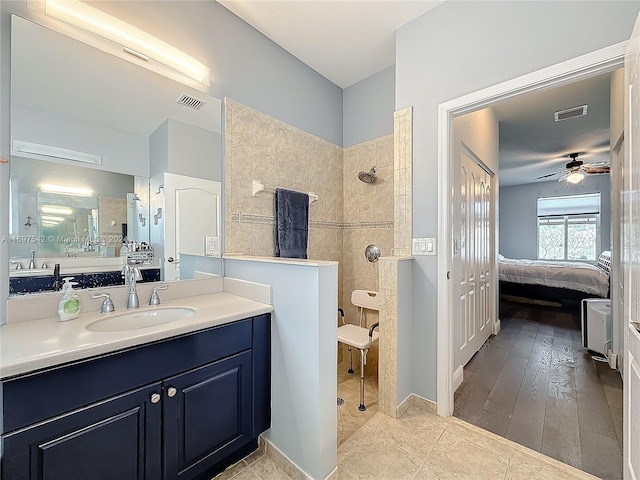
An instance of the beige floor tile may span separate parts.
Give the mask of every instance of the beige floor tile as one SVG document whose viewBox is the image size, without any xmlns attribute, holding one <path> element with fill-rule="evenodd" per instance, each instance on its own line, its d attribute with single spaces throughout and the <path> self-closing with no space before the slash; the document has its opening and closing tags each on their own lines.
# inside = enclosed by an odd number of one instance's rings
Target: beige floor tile
<svg viewBox="0 0 640 480">
<path fill-rule="evenodd" d="M 425 462 L 421 467 L 414 478 L 414 480 L 441 480 L 458 479 L 465 478 L 462 476 L 457 476 L 451 473 L 443 471 L 436 467 Z"/>
<path fill-rule="evenodd" d="M 375 436 L 370 436 L 366 442 L 361 442 L 358 448 L 351 451 L 339 462 L 338 466 L 340 470 L 352 475 L 357 479 L 370 479 L 393 480 L 412 479 L 422 463 L 420 458 L 405 451 L 389 441 Z"/>
<path fill-rule="evenodd" d="M 264 449 L 260 448 L 259 449 L 253 452 L 249 455 L 243 459 L 247 466 L 252 464 L 259 459 L 265 454 Z"/>
<path fill-rule="evenodd" d="M 596 477 L 555 460 L 537 452 L 531 451 L 527 452 L 525 448 L 517 445 L 512 450 L 510 460 L 511 464 L 522 466 L 530 470 L 537 472 L 547 478 L 562 480 L 572 480 L 576 479 L 593 480 L 598 479 Z"/>
<path fill-rule="evenodd" d="M 411 417 L 402 419 L 394 419 L 379 413 L 366 425 L 372 434 L 386 439 L 422 460 L 429 454 L 445 429 L 445 425 L 431 423 L 420 416 Z"/>
<path fill-rule="evenodd" d="M 255 462 L 249 467 L 257 476 L 260 480 L 289 480 L 292 478 L 281 469 L 267 456 L 263 456 Z"/>
<path fill-rule="evenodd" d="M 427 458 L 425 462 L 445 472 L 455 474 L 456 478 L 491 479 L 503 479 L 506 473 L 509 458 L 497 454 L 484 447 L 470 441 L 451 432 L 447 429 L 442 435 Z"/>
<path fill-rule="evenodd" d="M 332 477 L 331 480 L 355 480 L 356 478 L 355 476 L 343 469 L 339 469 L 336 475 L 337 476 Z"/>
<path fill-rule="evenodd" d="M 338 446 L 337 454 L 338 458 L 338 464 L 350 453 L 359 451 L 360 448 L 363 443 L 367 443 L 371 437 L 370 431 L 366 428 L 366 424 L 365 427 L 361 428 L 347 438 L 345 440 L 342 444 Z"/>
<path fill-rule="evenodd" d="M 247 467 L 245 469 L 235 476 L 234 476 L 232 480 L 260 480 L 260 477 L 257 476 L 251 469 L 252 468 Z"/>
<path fill-rule="evenodd" d="M 231 479 L 247 468 L 247 463 L 245 463 L 245 458 L 235 464 L 230 466 L 225 470 L 213 478 L 216 480 L 229 480 Z"/>
<path fill-rule="evenodd" d="M 490 451 L 503 457 L 509 458 L 510 452 L 510 441 L 486 431 L 472 425 L 463 425 L 463 422 L 456 419 L 449 422 L 447 426 L 447 431 L 463 438 Z"/>
<path fill-rule="evenodd" d="M 506 480 L 548 480 L 548 477 L 527 468 L 520 464 L 514 462 L 510 462 L 505 479 Z"/>
<path fill-rule="evenodd" d="M 438 415 L 427 409 L 423 407 L 417 406 L 410 406 L 400 420 L 409 422 L 413 422 L 416 418 L 436 425 L 440 425 L 445 426 L 449 424 L 449 420 L 443 417 L 439 417 Z"/>
</svg>

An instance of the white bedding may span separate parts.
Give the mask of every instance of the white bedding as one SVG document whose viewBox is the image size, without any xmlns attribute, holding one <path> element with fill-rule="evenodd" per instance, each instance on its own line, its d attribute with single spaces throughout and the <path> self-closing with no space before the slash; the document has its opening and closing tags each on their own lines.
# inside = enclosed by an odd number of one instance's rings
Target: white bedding
<svg viewBox="0 0 640 480">
<path fill-rule="evenodd" d="M 561 288 L 583 292 L 601 297 L 607 297 L 609 288 L 609 276 L 599 268 L 590 264 L 578 262 L 547 261 L 537 260 L 527 260 L 500 258 L 499 263 L 499 280 L 507 282 L 525 284 L 530 284 Z"/>
</svg>

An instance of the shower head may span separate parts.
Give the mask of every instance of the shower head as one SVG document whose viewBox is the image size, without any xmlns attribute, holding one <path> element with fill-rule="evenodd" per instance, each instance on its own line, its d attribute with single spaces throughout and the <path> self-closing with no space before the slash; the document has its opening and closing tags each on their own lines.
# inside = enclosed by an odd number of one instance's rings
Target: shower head
<svg viewBox="0 0 640 480">
<path fill-rule="evenodd" d="M 368 171 L 361 171 L 358 173 L 358 177 L 360 181 L 367 184 L 371 184 L 375 183 L 377 178 L 376 175 L 377 168 L 374 166 Z"/>
</svg>

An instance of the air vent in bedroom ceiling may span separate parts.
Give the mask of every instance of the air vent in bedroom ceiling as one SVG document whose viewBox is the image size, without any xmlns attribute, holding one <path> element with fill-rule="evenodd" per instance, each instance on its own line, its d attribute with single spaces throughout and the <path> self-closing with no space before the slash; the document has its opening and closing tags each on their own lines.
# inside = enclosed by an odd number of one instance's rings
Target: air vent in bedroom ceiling
<svg viewBox="0 0 640 480">
<path fill-rule="evenodd" d="M 197 110 L 201 109 L 207 102 L 188 94 L 182 94 L 176 102 L 187 107 Z"/>
<path fill-rule="evenodd" d="M 573 118 L 582 116 L 586 116 L 587 114 L 588 105 L 584 105 L 575 107 L 568 109 L 557 111 L 554 114 L 555 120 L 556 122 Z"/>
</svg>

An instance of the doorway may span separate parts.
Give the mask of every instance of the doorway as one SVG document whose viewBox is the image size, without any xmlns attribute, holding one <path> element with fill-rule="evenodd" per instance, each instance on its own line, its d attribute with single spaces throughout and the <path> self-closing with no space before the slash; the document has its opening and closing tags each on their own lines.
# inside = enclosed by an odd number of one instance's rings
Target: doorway
<svg viewBox="0 0 640 480">
<path fill-rule="evenodd" d="M 451 142 L 453 121 L 454 117 L 490 106 L 495 102 L 527 93 L 569 84 L 578 80 L 586 79 L 605 72 L 609 72 L 622 66 L 624 45 L 619 45 L 549 68 L 440 105 L 439 172 L 440 223 L 439 230 L 441 238 L 450 238 L 451 224 L 453 220 L 448 210 L 449 206 L 447 202 L 451 188 L 453 176 L 452 171 L 459 166 L 449 167 L 449 160 L 453 146 Z M 437 406 L 439 415 L 448 416 L 453 412 L 456 381 L 455 371 L 458 365 L 455 364 L 455 329 L 453 320 L 454 304 L 457 299 L 452 293 L 453 285 L 443 280 L 444 288 L 439 289 L 438 316 L 438 377 Z M 450 259 L 455 258 L 453 241 L 440 243 L 439 259 L 439 270 L 444 276 L 456 270 Z M 491 299 L 497 306 L 498 300 L 497 295 Z M 497 263 L 497 249 L 492 261 Z"/>
</svg>

